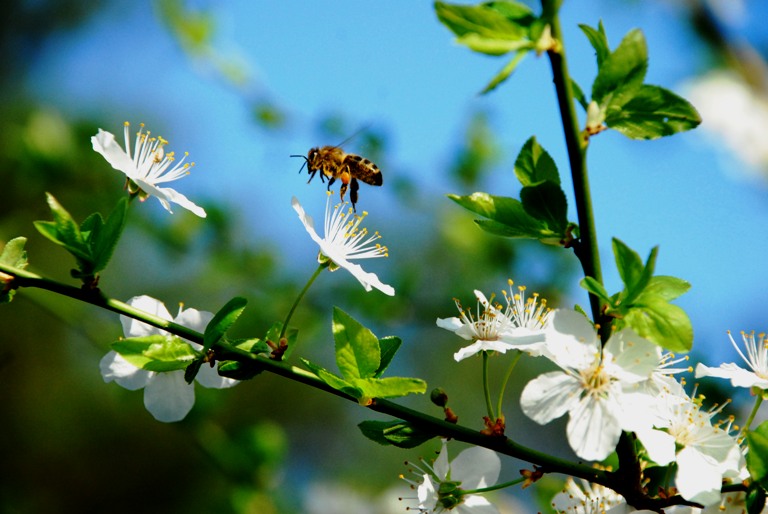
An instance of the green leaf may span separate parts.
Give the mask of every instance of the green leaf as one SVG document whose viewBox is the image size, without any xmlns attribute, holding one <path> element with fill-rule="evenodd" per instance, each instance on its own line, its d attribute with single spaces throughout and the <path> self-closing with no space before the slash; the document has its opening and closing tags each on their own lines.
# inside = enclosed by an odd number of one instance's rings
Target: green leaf
<svg viewBox="0 0 768 514">
<path fill-rule="evenodd" d="M 128 205 L 129 205 L 127 197 L 122 197 L 105 222 L 97 234 L 91 234 L 90 241 L 91 251 L 93 258 L 93 262 L 94 274 L 105 269 L 123 232 L 127 218 Z"/>
<path fill-rule="evenodd" d="M 628 285 L 624 302 L 631 304 L 645 289 L 652 278 L 658 253 L 658 245 L 652 249 L 640 275 L 634 283 L 630 285 Z"/>
<path fill-rule="evenodd" d="M 560 185 L 560 179 L 557 167 L 553 159 L 538 143 L 535 136 L 531 136 L 523 146 L 516 159 L 514 166 L 514 170 L 515 174 L 522 186 L 534 186 L 549 181 Z"/>
<path fill-rule="evenodd" d="M 641 302 L 646 295 L 661 298 L 668 301 L 673 300 L 685 293 L 690 289 L 691 285 L 686 281 L 682 279 L 670 276 L 653 276 L 636 301 Z"/>
<path fill-rule="evenodd" d="M 165 372 L 184 369 L 199 355 L 190 345 L 179 338 L 160 335 L 122 339 L 112 343 L 111 347 L 132 365 L 148 371 Z"/>
<path fill-rule="evenodd" d="M 747 467 L 753 480 L 758 483 L 764 488 L 768 488 L 768 420 L 759 425 L 756 429 L 747 432 L 748 451 L 746 454 Z"/>
<path fill-rule="evenodd" d="M 526 212 L 533 217 L 542 222 L 554 233 L 563 235 L 568 224 L 567 215 L 567 202 L 565 194 L 559 185 L 553 182 L 548 181 L 532 186 L 527 186 L 522 189 L 520 194 L 522 203 Z"/>
<path fill-rule="evenodd" d="M 613 108 L 618 109 L 627 102 L 642 85 L 647 70 L 648 60 L 646 42 L 643 34 L 639 29 L 634 29 L 627 34 L 616 49 L 605 59 L 600 67 L 592 88 L 592 99 L 605 109 L 609 117 Z"/>
<path fill-rule="evenodd" d="M 589 102 L 585 94 L 582 89 L 576 81 L 572 79 L 571 84 L 572 91 L 574 98 L 582 107 L 586 111 L 588 107 Z"/>
<path fill-rule="evenodd" d="M 366 398 L 388 398 L 405 396 L 411 394 L 423 394 L 426 390 L 427 385 L 425 381 L 417 378 L 401 377 L 389 377 L 385 378 L 370 378 L 354 379 L 351 381 L 352 385 L 360 389 Z"/>
<path fill-rule="evenodd" d="M 608 109 L 606 113 L 605 122 L 607 126 L 620 132 L 631 139 L 654 139 L 693 129 L 701 123 L 701 117 L 695 108 L 686 100 L 670 91 L 658 86 L 644 85 L 617 109 Z"/>
<path fill-rule="evenodd" d="M 244 310 L 248 300 L 240 297 L 235 297 L 226 303 L 214 316 L 205 328 L 202 352 L 204 354 L 214 345 L 219 342 L 229 328 L 233 325 Z"/>
<path fill-rule="evenodd" d="M 612 299 L 603 285 L 592 277 L 588 276 L 583 278 L 580 282 L 581 287 L 585 289 L 589 292 L 606 302 L 610 303 Z"/>
<path fill-rule="evenodd" d="M 374 377 L 379 378 L 390 364 L 396 353 L 403 341 L 398 337 L 394 336 L 388 336 L 383 338 L 379 339 L 379 343 L 381 356 L 381 361 L 379 367 L 375 372 Z"/>
<path fill-rule="evenodd" d="M 392 445 L 401 448 L 409 449 L 414 448 L 435 437 L 435 435 L 421 430 L 409 422 L 401 421 L 378 421 L 368 420 L 357 424 L 364 436 L 377 443 L 383 445 Z"/>
<path fill-rule="evenodd" d="M 615 321 L 617 330 L 628 325 L 641 336 L 669 351 L 680 353 L 687 353 L 692 348 L 693 340 L 693 329 L 689 318 L 683 309 L 660 298 L 653 299 L 645 298 L 642 304 L 636 303 L 625 312 L 624 317 Z"/>
<path fill-rule="evenodd" d="M 336 361 L 342 376 L 346 379 L 373 377 L 379 368 L 381 361 L 381 354 L 378 340 L 374 334 L 339 308 L 334 306 L 332 329 L 334 335 L 336 356 Z"/>
<path fill-rule="evenodd" d="M 607 36 L 602 21 L 600 19 L 597 30 L 585 24 L 579 24 L 579 28 L 583 31 L 592 46 L 595 50 L 596 54 L 598 69 L 602 66 L 603 62 L 607 59 L 610 54 L 610 49 L 608 43 Z"/>
<path fill-rule="evenodd" d="M 482 95 L 486 94 L 495 89 L 502 83 L 508 79 L 528 52 L 527 50 L 520 50 L 515 55 L 491 80 L 480 93 Z"/>
<path fill-rule="evenodd" d="M 454 201 L 466 209 L 491 219 L 491 221 L 475 220 L 482 229 L 494 234 L 507 237 L 538 239 L 544 237 L 551 237 L 557 235 L 547 229 L 546 225 L 528 214 L 519 200 L 506 197 L 493 196 L 486 193 L 477 192 L 467 196 L 447 195 Z"/>
<path fill-rule="evenodd" d="M 218 369 L 219 375 L 228 378 L 239 380 L 249 380 L 262 373 L 264 369 L 251 362 L 227 361 L 219 362 Z"/>
<path fill-rule="evenodd" d="M 638 253 L 633 250 L 617 238 L 612 238 L 612 246 L 616 264 L 620 277 L 627 290 L 631 289 L 639 279 L 643 272 L 644 268 L 643 262 Z"/>
<path fill-rule="evenodd" d="M 301 360 L 305 366 L 323 382 L 334 389 L 345 393 L 354 398 L 359 399 L 363 397 L 363 392 L 360 388 L 355 387 L 349 382 L 318 365 L 316 365 L 307 360 L 302 358 Z"/>
<path fill-rule="evenodd" d="M 499 55 L 531 45 L 528 28 L 533 19 L 531 15 L 523 15 L 525 11 L 530 14 L 530 10 L 522 4 L 509 2 L 505 5 L 496 4 L 462 5 L 446 4 L 442 2 L 435 2 L 435 9 L 438 19 L 458 37 L 456 41 L 478 52 L 493 55 Z"/>
<path fill-rule="evenodd" d="M 5 245 L 2 252 L 0 254 L 0 263 L 19 269 L 25 269 L 28 264 L 28 258 L 25 246 L 27 238 L 23 237 L 16 237 L 16 238 L 9 240 Z"/>
</svg>

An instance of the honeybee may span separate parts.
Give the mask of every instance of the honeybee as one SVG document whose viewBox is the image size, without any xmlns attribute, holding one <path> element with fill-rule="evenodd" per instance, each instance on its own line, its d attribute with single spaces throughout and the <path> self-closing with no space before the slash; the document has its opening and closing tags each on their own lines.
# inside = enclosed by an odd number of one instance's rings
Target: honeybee
<svg viewBox="0 0 768 514">
<path fill-rule="evenodd" d="M 310 149 L 306 157 L 302 155 L 294 155 L 290 156 L 304 158 L 310 176 L 308 183 L 312 180 L 317 172 L 321 171 L 320 178 L 322 183 L 328 177 L 328 190 L 337 179 L 341 181 L 340 195 L 342 202 L 349 187 L 350 192 L 350 200 L 354 211 L 358 198 L 359 180 L 369 185 L 381 186 L 383 182 L 382 175 L 377 165 L 368 159 L 355 154 L 346 153 L 339 146 L 324 146 Z M 305 165 L 301 166 L 300 173 Z"/>
</svg>

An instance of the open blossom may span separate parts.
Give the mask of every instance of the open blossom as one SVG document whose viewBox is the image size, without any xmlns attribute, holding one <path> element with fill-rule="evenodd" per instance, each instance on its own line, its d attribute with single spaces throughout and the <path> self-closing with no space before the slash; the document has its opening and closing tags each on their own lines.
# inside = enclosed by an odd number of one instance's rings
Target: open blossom
<svg viewBox="0 0 768 514">
<path fill-rule="evenodd" d="M 670 404 L 670 416 L 662 422 L 654 421 L 655 428 L 648 428 L 636 430 L 637 437 L 646 449 L 650 458 L 660 465 L 666 465 L 676 461 L 677 465 L 675 484 L 681 496 L 687 500 L 706 506 L 718 503 L 721 499 L 722 479 L 737 477 L 741 471 L 743 460 L 742 453 L 737 441 L 729 432 L 730 420 L 725 428 L 712 424 L 711 420 L 720 410 L 706 411 L 702 410 L 700 400 L 689 400 L 683 404 L 676 400 Z"/>
<path fill-rule="evenodd" d="M 501 464 L 498 455 L 491 450 L 480 447 L 473 447 L 462 451 L 454 460 L 449 462 L 447 448 L 447 440 L 443 439 L 442 448 L 434 464 L 423 469 L 418 468 L 412 472 L 419 476 L 420 482 L 407 480 L 417 491 L 418 505 L 415 509 L 422 513 L 441 513 L 450 511 L 460 514 L 498 514 L 498 509 L 480 494 L 473 494 L 472 491 L 493 486 L 499 478 Z"/>
<path fill-rule="evenodd" d="M 155 196 L 167 211 L 172 212 L 170 202 L 175 203 L 201 217 L 206 217 L 206 212 L 201 208 L 173 189 L 159 186 L 164 183 L 174 181 L 187 175 L 194 163 L 184 163 L 187 153 L 176 163 L 175 152 L 165 152 L 166 140 L 161 137 L 150 137 L 150 131 L 144 131 L 143 123 L 137 133 L 135 145 L 132 154 L 130 140 L 130 126 L 126 121 L 124 129 L 125 150 L 117 143 L 113 134 L 101 129 L 91 139 L 93 149 L 104 157 L 113 168 L 125 174 L 128 180 L 128 188 L 131 193 L 138 194 L 142 200 L 149 196 Z"/>
<path fill-rule="evenodd" d="M 130 390 L 144 389 L 144 402 L 147 409 L 159 422 L 174 422 L 183 419 L 194 406 L 194 385 L 186 383 L 183 369 L 167 372 L 154 372 L 138 368 L 114 351 L 110 351 L 101 359 L 100 368 L 105 382 L 115 381 L 119 385 Z M 192 309 L 180 309 L 178 315 L 173 319 L 162 302 L 148 296 L 138 296 L 130 299 L 127 303 L 133 307 L 192 329 L 202 332 L 213 317 L 213 313 Z M 165 331 L 121 314 L 120 318 L 125 337 L 142 337 L 154 335 L 171 335 Z M 215 368 L 203 364 L 195 379 L 203 386 L 209 388 L 225 388 L 234 386 L 238 381 L 219 376 Z M 202 348 L 200 344 L 184 340 L 197 350 Z"/>
<path fill-rule="evenodd" d="M 768 389 L 768 338 L 762 333 L 756 336 L 754 332 L 748 333 L 742 332 L 741 334 L 746 354 L 740 349 L 729 331 L 728 335 L 732 344 L 749 369 L 745 369 L 734 363 L 725 363 L 716 368 L 712 368 L 699 363 L 696 369 L 696 377 L 708 376 L 729 379 L 734 387 L 756 387 L 764 390 Z"/>
<path fill-rule="evenodd" d="M 521 395 L 521 407 L 524 413 L 539 424 L 545 424 L 568 413 L 567 438 L 571 447 L 578 456 L 588 460 L 603 460 L 613 451 L 623 430 L 632 430 L 650 415 L 645 408 L 651 401 L 631 401 L 639 397 L 637 385 L 649 379 L 660 362 L 661 352 L 659 347 L 627 328 L 613 334 L 603 349 L 595 330 L 583 315 L 575 311 L 558 309 L 553 312 L 545 331 L 547 351 L 545 355 L 563 370 L 545 373 L 527 383 Z"/>
<path fill-rule="evenodd" d="M 567 477 L 564 490 L 556 494 L 552 501 L 552 506 L 555 511 L 562 514 L 621 514 L 629 510 L 625 498 L 612 490 L 598 484 L 592 484 L 583 480 L 578 483 L 571 477 Z"/>
<path fill-rule="evenodd" d="M 384 257 L 388 256 L 388 249 L 376 242 L 381 238 L 378 232 L 371 234 L 364 228 L 360 226 L 366 214 L 360 216 L 353 213 L 351 208 L 347 211 L 343 210 L 344 202 L 331 207 L 331 195 L 329 191 L 326 207 L 324 223 L 324 237 L 320 237 L 315 229 L 313 218 L 307 214 L 296 198 L 292 197 L 292 205 L 310 236 L 320 247 L 319 263 L 330 261 L 330 270 L 344 268 L 352 274 L 363 286 L 368 291 L 375 288 L 390 296 L 395 294 L 394 288 L 381 282 L 375 273 L 366 272 L 360 265 L 350 262 L 354 260 Z"/>
<path fill-rule="evenodd" d="M 489 301 L 480 290 L 473 291 L 478 301 L 476 315 L 462 308 L 457 299 L 456 304 L 461 317 L 443 318 L 437 319 L 437 326 L 452 331 L 462 338 L 474 342 L 454 354 L 455 361 L 460 361 L 482 351 L 495 351 L 503 353 L 511 349 L 523 350 L 534 356 L 541 355 L 544 345 L 544 328 L 550 312 L 544 300 L 539 301 L 538 295 L 534 294 L 526 300 L 524 295 L 526 287 L 520 286 L 517 293 L 512 292 L 512 281 L 509 281 L 510 293 L 503 292 L 506 302 L 506 308 L 502 309 L 501 305 L 492 303 L 493 296 Z"/>
</svg>

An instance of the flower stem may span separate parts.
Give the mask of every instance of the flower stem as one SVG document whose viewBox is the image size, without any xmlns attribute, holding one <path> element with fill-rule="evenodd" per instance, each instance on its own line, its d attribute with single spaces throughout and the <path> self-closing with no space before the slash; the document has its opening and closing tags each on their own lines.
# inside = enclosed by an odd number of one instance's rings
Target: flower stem
<svg viewBox="0 0 768 514">
<path fill-rule="evenodd" d="M 483 350 L 482 354 L 483 362 L 482 364 L 483 374 L 483 383 L 484 393 L 487 411 L 489 417 L 492 422 L 497 419 L 494 413 L 490 393 L 490 389 L 488 377 L 488 360 L 489 358 L 488 351 Z"/>
<path fill-rule="evenodd" d="M 321 272 L 321 271 L 327 267 L 329 263 L 321 263 L 310 278 L 292 305 L 288 313 L 281 329 L 279 339 L 283 339 L 290 321 L 298 305 L 310 287 Z"/>
<path fill-rule="evenodd" d="M 501 417 L 502 411 L 502 404 L 503 398 L 507 384 L 512 373 L 522 354 L 522 351 L 518 350 L 517 349 L 516 354 L 508 368 L 503 380 L 500 391 L 497 406 L 497 411 Z"/>
<path fill-rule="evenodd" d="M 763 390 L 758 390 L 756 394 L 756 398 L 755 403 L 751 412 L 742 429 L 742 434 L 746 434 L 749 430 L 752 423 L 763 400 Z"/>
<path fill-rule="evenodd" d="M 550 22 L 553 37 L 561 43 L 556 50 L 548 51 L 559 106 L 571 171 L 579 228 L 579 239 L 573 248 L 581 264 L 585 276 L 590 276 L 602 284 L 603 280 L 597 242 L 597 238 L 587 170 L 586 155 L 588 140 L 580 131 L 574 104 L 574 96 L 562 39 L 563 37 L 558 14 L 553 12 Z M 599 298 L 590 294 L 590 304 L 594 321 L 600 323 L 601 306 Z"/>
</svg>

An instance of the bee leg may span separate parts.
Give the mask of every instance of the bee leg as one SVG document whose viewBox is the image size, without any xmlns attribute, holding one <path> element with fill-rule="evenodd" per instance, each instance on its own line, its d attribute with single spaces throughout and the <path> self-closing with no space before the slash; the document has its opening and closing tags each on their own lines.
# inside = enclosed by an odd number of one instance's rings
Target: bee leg
<svg viewBox="0 0 768 514">
<path fill-rule="evenodd" d="M 354 211 L 356 212 L 356 204 L 358 200 L 358 194 L 359 184 L 355 178 L 352 178 L 350 184 L 351 182 L 350 195 L 350 200 Z"/>
<path fill-rule="evenodd" d="M 307 183 L 310 183 L 311 181 L 314 177 L 317 172 L 317 170 L 313 170 L 315 171 L 309 171 L 309 178 Z M 322 179 L 322 174 L 321 177 Z"/>
<path fill-rule="evenodd" d="M 334 177 L 330 177 L 328 182 L 327 189 L 328 190 L 330 190 L 331 185 L 335 182 L 336 179 Z M 321 176 L 322 178 L 322 175 Z"/>
<path fill-rule="evenodd" d="M 340 196 L 342 203 L 344 199 L 344 196 L 346 193 L 348 186 L 346 183 L 342 183 L 342 185 L 340 189 Z"/>
</svg>

